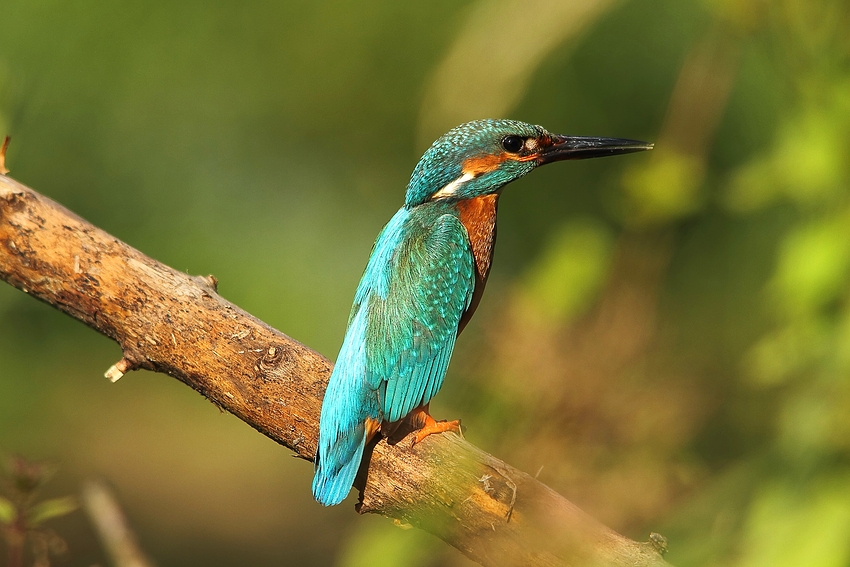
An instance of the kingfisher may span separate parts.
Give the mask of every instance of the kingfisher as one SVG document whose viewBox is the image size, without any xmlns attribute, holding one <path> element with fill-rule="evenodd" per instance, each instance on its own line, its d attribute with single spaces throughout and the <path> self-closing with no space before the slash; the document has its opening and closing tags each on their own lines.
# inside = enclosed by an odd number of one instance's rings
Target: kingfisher
<svg viewBox="0 0 850 567">
<path fill-rule="evenodd" d="M 495 243 L 497 203 L 503 187 L 542 165 L 558 161 L 618 155 L 652 149 L 653 144 L 629 139 L 554 135 L 540 126 L 518 121 L 489 119 L 469 122 L 452 129 L 433 143 L 416 165 L 407 187 L 404 205 L 380 232 L 356 292 L 348 321 L 347 330 L 322 403 L 312 491 L 316 500 L 326 506 L 339 504 L 349 493 L 360 465 L 365 444 L 377 434 L 391 435 L 405 418 L 419 428 L 413 440 L 414 445 L 433 433 L 460 431 L 460 421 L 438 421 L 429 415 L 429 404 L 443 384 L 455 342 L 477 308 L 489 276 Z"/>
</svg>

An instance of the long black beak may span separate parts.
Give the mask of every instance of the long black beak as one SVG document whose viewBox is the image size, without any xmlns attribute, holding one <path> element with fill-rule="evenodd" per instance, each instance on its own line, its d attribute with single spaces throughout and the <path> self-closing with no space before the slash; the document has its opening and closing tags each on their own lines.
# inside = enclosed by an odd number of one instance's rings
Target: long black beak
<svg viewBox="0 0 850 567">
<path fill-rule="evenodd" d="M 635 140 L 615 138 L 565 136 L 551 135 L 551 145 L 541 148 L 538 157 L 539 164 L 544 164 L 564 160 L 584 159 L 611 156 L 649 150 L 653 149 L 654 144 Z"/>
</svg>

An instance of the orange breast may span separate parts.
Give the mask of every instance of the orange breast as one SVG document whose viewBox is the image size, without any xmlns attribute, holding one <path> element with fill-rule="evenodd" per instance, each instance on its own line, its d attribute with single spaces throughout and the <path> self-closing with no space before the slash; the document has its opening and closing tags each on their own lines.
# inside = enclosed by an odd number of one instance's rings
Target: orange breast
<svg viewBox="0 0 850 567">
<path fill-rule="evenodd" d="M 494 250 L 496 231 L 496 212 L 498 195 L 493 194 L 472 199 L 460 201 L 457 205 L 460 213 L 459 217 L 468 233 L 474 257 L 476 269 L 476 280 L 470 305 L 459 322 L 458 334 L 461 333 L 479 305 L 489 273 Z"/>
<path fill-rule="evenodd" d="M 468 233 L 475 261 L 477 274 L 480 279 L 486 280 L 490 268 L 495 240 L 496 215 L 498 195 L 492 194 L 458 202 L 459 216 Z"/>
</svg>

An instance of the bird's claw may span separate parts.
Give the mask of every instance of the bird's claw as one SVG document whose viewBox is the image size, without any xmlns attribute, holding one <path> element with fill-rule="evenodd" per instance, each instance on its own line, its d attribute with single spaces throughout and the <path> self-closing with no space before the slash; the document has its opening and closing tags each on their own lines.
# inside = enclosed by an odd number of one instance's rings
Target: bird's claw
<svg viewBox="0 0 850 567">
<path fill-rule="evenodd" d="M 432 434 L 441 433 L 448 431 L 453 431 L 462 437 L 461 423 L 460 420 L 444 421 L 446 420 L 437 421 L 431 418 L 423 427 L 416 432 L 412 445 L 415 445 L 423 440 L 428 436 Z"/>
</svg>

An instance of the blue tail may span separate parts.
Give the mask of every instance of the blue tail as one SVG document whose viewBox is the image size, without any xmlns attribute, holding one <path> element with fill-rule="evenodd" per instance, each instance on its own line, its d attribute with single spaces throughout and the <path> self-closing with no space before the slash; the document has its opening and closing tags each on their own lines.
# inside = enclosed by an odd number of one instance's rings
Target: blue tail
<svg viewBox="0 0 850 567">
<path fill-rule="evenodd" d="M 352 430 L 339 433 L 335 442 L 329 443 L 320 436 L 319 446 L 316 456 L 316 468 L 312 486 L 314 498 L 320 503 L 326 506 L 338 505 L 347 496 L 352 486 L 360 464 L 366 440 L 365 425 L 361 423 Z"/>
<path fill-rule="evenodd" d="M 358 309 L 351 321 L 325 393 L 321 410 L 318 447 L 315 462 L 315 474 L 312 486 L 313 494 L 317 501 L 326 506 L 339 504 L 347 495 L 351 488 L 358 470 L 366 441 L 365 423 L 368 417 L 376 419 L 379 414 L 376 395 L 366 386 L 365 355 L 364 349 L 366 324 L 365 309 Z"/>
</svg>

